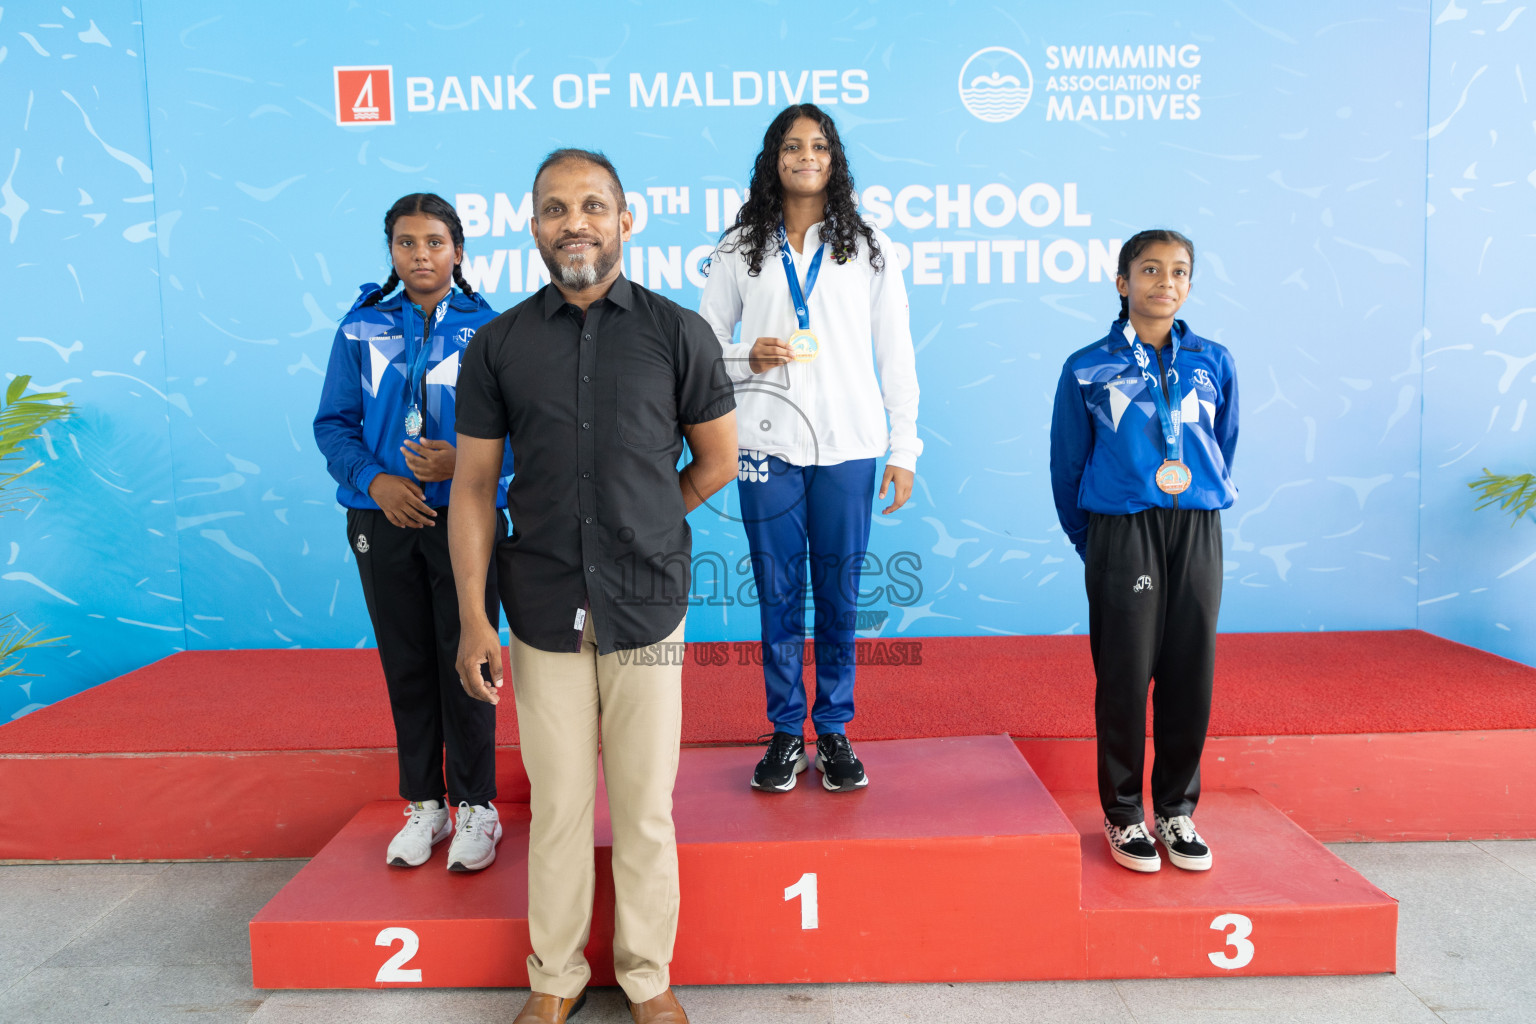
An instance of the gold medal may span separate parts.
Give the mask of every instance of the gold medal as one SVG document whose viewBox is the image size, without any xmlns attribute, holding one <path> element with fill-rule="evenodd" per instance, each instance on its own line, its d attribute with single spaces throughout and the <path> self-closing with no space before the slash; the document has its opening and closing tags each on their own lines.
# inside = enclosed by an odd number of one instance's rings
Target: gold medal
<svg viewBox="0 0 1536 1024">
<path fill-rule="evenodd" d="M 819 343 L 815 335 L 807 329 L 801 328 L 791 334 L 788 340 L 788 344 L 793 354 L 794 360 L 798 362 L 808 362 L 814 360 L 819 353 Z"/>
<path fill-rule="evenodd" d="M 1167 460 L 1156 470 L 1155 481 L 1160 490 L 1171 495 L 1177 495 L 1188 489 L 1192 482 L 1192 474 L 1188 466 L 1180 461 L 1172 460 Z"/>
</svg>

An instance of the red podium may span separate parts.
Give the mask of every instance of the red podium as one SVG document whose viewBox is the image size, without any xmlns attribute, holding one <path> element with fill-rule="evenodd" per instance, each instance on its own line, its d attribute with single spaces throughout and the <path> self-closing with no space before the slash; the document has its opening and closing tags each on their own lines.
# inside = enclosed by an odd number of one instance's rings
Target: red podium
<svg viewBox="0 0 1536 1024">
<path fill-rule="evenodd" d="M 744 785 L 760 752 L 753 748 L 692 748 L 682 753 L 676 796 L 682 911 L 671 976 L 678 984 L 966 980 L 1384 972 L 1395 967 L 1396 904 L 1253 793 L 1212 793 L 1202 800 L 1199 821 L 1217 856 L 1211 872 L 1136 875 L 1115 866 L 1107 855 L 1093 796 L 1070 794 L 1058 806 L 1006 736 L 860 743 L 872 786 L 856 794 L 826 794 L 813 771 L 789 795 L 759 795 Z M 260 988 L 526 986 L 526 825 L 507 804 L 497 864 L 475 876 L 445 871 L 446 843 L 421 869 L 391 869 L 382 852 L 402 820 L 398 800 L 368 805 L 250 923 L 254 984 Z M 599 796 L 598 889 L 589 957 L 596 984 L 611 984 L 612 887 L 605 797 Z"/>
</svg>

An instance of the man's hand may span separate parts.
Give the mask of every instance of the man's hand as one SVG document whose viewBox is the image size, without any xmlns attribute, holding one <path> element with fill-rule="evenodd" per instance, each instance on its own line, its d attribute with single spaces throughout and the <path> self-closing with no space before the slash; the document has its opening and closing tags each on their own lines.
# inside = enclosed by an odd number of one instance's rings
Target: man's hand
<svg viewBox="0 0 1536 1024">
<path fill-rule="evenodd" d="M 753 373 L 763 373 L 768 369 L 794 361 L 793 353 L 787 342 L 775 337 L 758 337 L 749 354 L 749 366 Z"/>
<path fill-rule="evenodd" d="M 425 526 L 435 526 L 436 512 L 424 502 L 424 492 L 417 484 L 403 477 L 381 473 L 369 485 L 369 496 L 378 504 L 390 523 L 398 527 L 419 528 Z"/>
<path fill-rule="evenodd" d="M 887 492 L 894 484 L 892 504 L 885 508 L 882 514 L 888 515 L 903 506 L 910 497 L 915 476 L 912 471 L 893 466 L 887 465 L 884 471 L 878 497 L 882 500 L 886 498 Z"/>
<path fill-rule="evenodd" d="M 435 440 L 422 437 L 419 442 L 406 439 L 401 450 L 407 465 L 418 481 L 425 483 L 445 481 L 453 478 L 456 461 L 456 448 L 447 440 Z"/>
<path fill-rule="evenodd" d="M 493 705 L 499 704 L 503 682 L 503 668 L 499 635 L 482 613 L 474 622 L 461 621 L 459 650 L 456 665 L 461 684 L 470 696 Z M 488 667 L 491 683 L 486 683 L 482 670 Z"/>
</svg>

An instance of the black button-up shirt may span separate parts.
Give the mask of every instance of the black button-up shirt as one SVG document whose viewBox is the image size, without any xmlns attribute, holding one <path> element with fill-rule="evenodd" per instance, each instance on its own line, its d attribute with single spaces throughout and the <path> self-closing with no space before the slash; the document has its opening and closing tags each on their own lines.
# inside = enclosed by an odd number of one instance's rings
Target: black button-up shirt
<svg viewBox="0 0 1536 1024">
<path fill-rule="evenodd" d="M 456 395 L 456 430 L 479 439 L 509 436 L 516 470 L 506 497 L 513 533 L 497 549 L 499 589 L 512 631 L 521 641 L 543 651 L 566 652 L 580 650 L 579 609 L 591 613 L 599 653 L 645 646 L 667 637 L 687 612 L 692 541 L 676 470 L 683 445 L 681 427 L 715 419 L 735 409 L 735 399 L 713 331 L 699 315 L 619 276 L 606 297 L 592 304 L 584 316 L 551 284 L 479 329 L 464 354 Z"/>
</svg>

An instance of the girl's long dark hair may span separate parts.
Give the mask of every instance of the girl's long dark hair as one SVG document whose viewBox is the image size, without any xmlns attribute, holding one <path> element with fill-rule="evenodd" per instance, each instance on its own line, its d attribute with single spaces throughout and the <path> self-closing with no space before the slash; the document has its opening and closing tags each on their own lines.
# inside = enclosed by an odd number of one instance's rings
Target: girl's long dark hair
<svg viewBox="0 0 1536 1024">
<path fill-rule="evenodd" d="M 730 230 L 740 229 L 739 237 L 720 250 L 728 252 L 745 252 L 751 277 L 759 275 L 765 257 L 777 249 L 776 235 L 783 218 L 783 193 L 778 168 L 780 151 L 785 137 L 796 120 L 803 117 L 815 120 L 826 139 L 831 163 L 825 212 L 820 233 L 823 240 L 831 243 L 831 255 L 836 262 L 845 263 L 857 257 L 860 237 L 868 249 L 870 265 L 879 272 L 885 263 L 872 228 L 858 215 L 855 187 L 844 149 L 832 118 L 814 104 L 796 104 L 785 108 L 772 121 L 765 133 L 762 147 L 755 160 L 749 184 L 749 193 Z"/>
<path fill-rule="evenodd" d="M 414 193 L 402 197 L 394 203 L 385 216 L 384 223 L 387 250 L 392 252 L 393 229 L 400 216 L 421 215 L 440 221 L 448 227 L 455 248 L 461 250 L 464 244 L 464 234 L 461 222 L 454 207 L 441 197 L 433 193 Z M 364 306 L 372 306 L 394 291 L 401 283 L 391 259 L 391 273 L 380 291 L 364 302 Z M 475 293 L 463 276 L 460 265 L 456 263 L 453 269 L 453 280 L 467 297 Z"/>
<path fill-rule="evenodd" d="M 1185 248 L 1189 256 L 1191 276 L 1195 265 L 1195 248 L 1192 242 L 1180 232 L 1169 229 L 1150 229 L 1139 232 L 1124 242 L 1119 252 L 1117 267 L 1117 276 L 1129 279 L 1131 263 L 1150 245 L 1158 243 L 1173 243 Z M 1124 320 L 1128 319 L 1129 309 L 1127 296 L 1120 296 L 1121 305 L 1119 319 Z"/>
</svg>

